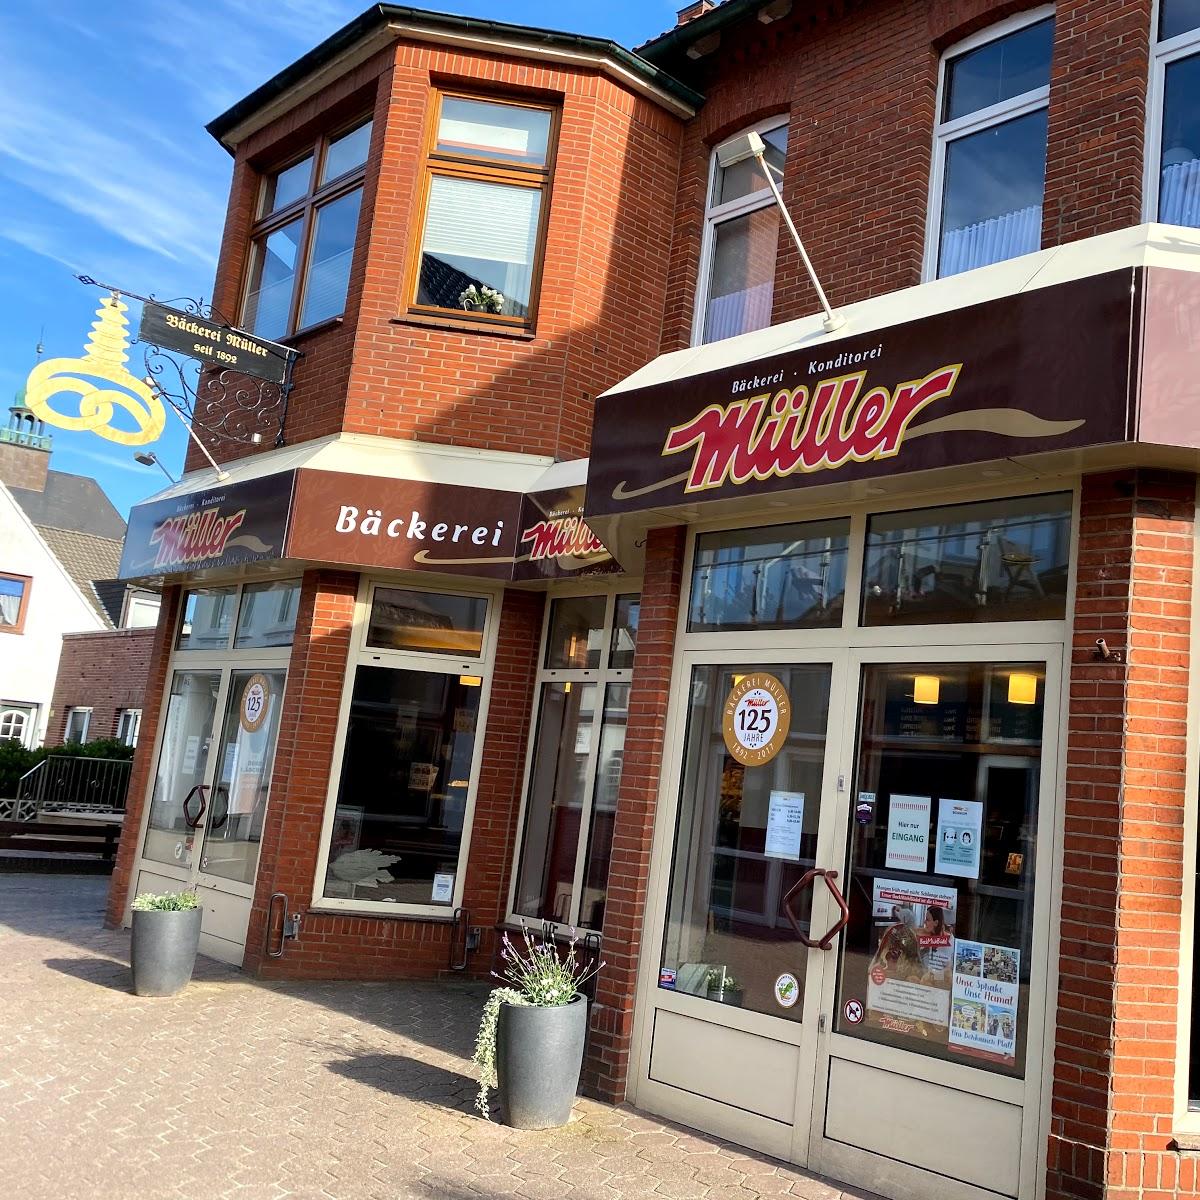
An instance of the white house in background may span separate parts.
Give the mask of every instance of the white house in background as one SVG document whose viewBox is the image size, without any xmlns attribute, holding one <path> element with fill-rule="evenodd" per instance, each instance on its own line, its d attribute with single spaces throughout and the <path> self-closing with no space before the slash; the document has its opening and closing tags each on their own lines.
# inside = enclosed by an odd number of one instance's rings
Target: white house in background
<svg viewBox="0 0 1200 1200">
<path fill-rule="evenodd" d="M 156 623 L 159 596 L 115 582 L 126 525 L 95 479 L 49 469 L 51 438 L 18 394 L 6 428 L 0 428 L 0 739 L 15 738 L 31 748 L 44 742 L 65 633 L 95 632 Z M 112 735 L 112 731 L 69 730 L 79 740 Z"/>
</svg>

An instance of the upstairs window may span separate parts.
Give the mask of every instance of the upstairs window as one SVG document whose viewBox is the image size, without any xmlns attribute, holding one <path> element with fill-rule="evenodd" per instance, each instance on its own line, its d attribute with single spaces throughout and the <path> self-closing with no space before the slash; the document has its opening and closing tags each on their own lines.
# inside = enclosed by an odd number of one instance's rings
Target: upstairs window
<svg viewBox="0 0 1200 1200">
<path fill-rule="evenodd" d="M 410 294 L 413 313 L 446 316 L 521 329 L 533 324 L 552 173 L 557 111 L 544 105 L 502 101 L 438 92 L 430 142 L 425 162 L 419 248 Z"/>
<path fill-rule="evenodd" d="M 343 315 L 351 262 L 355 244 L 372 123 L 369 119 L 335 135 L 322 137 L 297 161 L 267 176 L 263 183 L 257 221 L 253 229 L 247 288 L 241 324 L 257 335 L 274 341 Z"/>
<path fill-rule="evenodd" d="M 1147 142 L 1150 148 L 1150 169 L 1146 187 L 1148 219 L 1186 226 L 1200 227 L 1200 0 L 1160 0 L 1157 36 L 1153 57 L 1153 99 L 1151 109 L 1151 127 Z"/>
<path fill-rule="evenodd" d="M 24 628 L 32 579 L 24 576 L 0 573 L 0 633 L 21 634 Z"/>
<path fill-rule="evenodd" d="M 1053 10 L 1045 7 L 995 27 L 953 49 L 943 60 L 933 165 L 926 274 L 931 278 L 943 277 L 1040 250 L 1045 171 L 1049 87 L 1054 28 Z"/>
<path fill-rule="evenodd" d="M 704 344 L 762 328 L 770 325 L 780 220 L 775 198 L 755 158 L 722 169 L 713 152 L 694 320 L 693 344 Z M 778 120 L 754 127 L 765 143 L 765 161 L 778 186 L 782 187 L 787 146 L 787 122 Z"/>
</svg>

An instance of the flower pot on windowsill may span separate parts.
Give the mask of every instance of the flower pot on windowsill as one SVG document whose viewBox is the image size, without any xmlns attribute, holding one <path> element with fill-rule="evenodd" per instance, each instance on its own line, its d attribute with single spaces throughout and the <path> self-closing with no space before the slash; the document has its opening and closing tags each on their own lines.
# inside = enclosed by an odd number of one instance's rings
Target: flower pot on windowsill
<svg viewBox="0 0 1200 1200">
<path fill-rule="evenodd" d="M 587 1023 L 587 1000 L 577 993 L 569 1004 L 553 1007 L 501 1003 L 496 1033 L 496 1060 L 497 1092 L 502 1122 L 516 1128 L 535 1130 L 564 1126 L 569 1120 L 580 1077 Z"/>
</svg>

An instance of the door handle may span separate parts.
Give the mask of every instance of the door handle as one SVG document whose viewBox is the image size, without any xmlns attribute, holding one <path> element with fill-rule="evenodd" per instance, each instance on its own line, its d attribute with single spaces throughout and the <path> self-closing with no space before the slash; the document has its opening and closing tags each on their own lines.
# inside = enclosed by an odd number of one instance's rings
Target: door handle
<svg viewBox="0 0 1200 1200">
<path fill-rule="evenodd" d="M 838 871 L 814 867 L 805 873 L 785 894 L 782 901 L 783 910 L 799 940 L 808 948 L 831 949 L 833 939 L 850 921 L 850 910 L 843 895 L 835 882 L 838 876 Z M 839 909 L 839 918 L 821 939 L 815 939 L 804 932 L 792 907 L 794 899 L 806 888 L 813 885 L 818 876 L 822 879 Z"/>
<path fill-rule="evenodd" d="M 185 823 L 188 827 L 193 829 L 197 828 L 207 809 L 206 785 L 196 784 L 184 798 L 182 806 Z M 189 808 L 189 801 L 199 792 L 200 806 L 198 812 L 193 816 Z"/>
<path fill-rule="evenodd" d="M 213 805 L 213 817 L 210 823 L 210 828 L 215 831 L 221 829 L 226 823 L 229 817 L 229 798 L 227 786 L 218 783 Z M 218 802 L 224 800 L 223 807 L 219 806 Z"/>
</svg>

